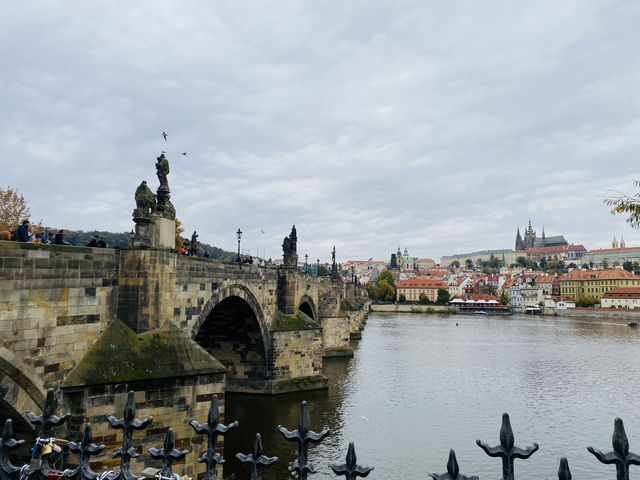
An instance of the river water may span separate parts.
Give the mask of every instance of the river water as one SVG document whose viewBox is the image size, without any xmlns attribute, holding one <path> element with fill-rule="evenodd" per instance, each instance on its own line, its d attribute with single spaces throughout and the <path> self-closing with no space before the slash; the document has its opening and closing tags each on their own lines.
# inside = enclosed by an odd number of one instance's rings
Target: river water
<svg viewBox="0 0 640 480">
<path fill-rule="evenodd" d="M 601 464 L 585 449 L 588 445 L 610 452 L 614 418 L 619 415 L 624 421 L 632 452 L 640 452 L 640 332 L 619 321 L 515 315 L 510 316 L 389 314 L 371 314 L 352 359 L 325 359 L 324 371 L 329 379 L 329 390 L 274 397 L 228 395 L 226 403 L 226 421 L 238 420 L 241 426 L 225 439 L 225 474 L 247 479 L 249 474 L 233 456 L 236 452 L 251 453 L 255 432 L 261 432 L 265 454 L 280 459 L 273 468 L 264 472 L 264 479 L 293 479 L 286 468 L 296 456 L 296 443 L 286 442 L 275 426 L 281 424 L 290 430 L 296 429 L 300 402 L 304 399 L 309 403 L 312 430 L 319 431 L 326 425 L 332 434 L 320 444 L 310 447 L 310 459 L 319 472 L 311 478 L 334 478 L 328 463 L 344 463 L 348 442 L 354 441 L 359 464 L 376 466 L 369 478 L 425 480 L 429 472 L 444 473 L 450 447 L 456 451 L 461 473 L 495 479 L 501 476 L 501 459 L 488 457 L 475 443 L 476 438 L 497 446 L 502 412 L 509 412 L 517 446 L 525 447 L 537 441 L 541 448 L 528 460 L 515 460 L 516 479 L 556 479 L 560 456 L 567 456 L 574 479 L 615 478 L 615 466 Z"/>
</svg>

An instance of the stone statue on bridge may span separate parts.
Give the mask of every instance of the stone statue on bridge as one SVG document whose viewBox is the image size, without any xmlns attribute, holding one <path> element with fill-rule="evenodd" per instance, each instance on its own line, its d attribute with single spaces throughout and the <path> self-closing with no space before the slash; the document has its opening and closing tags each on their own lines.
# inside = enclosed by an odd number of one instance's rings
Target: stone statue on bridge
<svg viewBox="0 0 640 480">
<path fill-rule="evenodd" d="M 148 186 L 146 181 L 143 181 L 136 190 L 135 194 L 136 208 L 133 213 L 133 218 L 145 218 L 150 216 L 150 214 L 154 212 L 156 208 L 156 197 Z"/>
<path fill-rule="evenodd" d="M 168 183 L 167 177 L 169 173 L 169 165 L 168 161 L 164 155 L 165 154 L 161 154 L 161 156 L 157 158 L 156 167 L 157 175 L 160 183 L 160 187 L 164 187 L 169 188 Z"/>
<path fill-rule="evenodd" d="M 297 235 L 295 225 L 293 225 L 290 235 L 287 237 L 285 237 L 282 245 L 283 249 L 283 264 L 285 268 L 297 268 Z"/>
<path fill-rule="evenodd" d="M 156 211 L 164 217 L 171 220 L 175 220 L 175 209 L 170 200 L 170 192 L 167 177 L 169 173 L 169 162 L 163 153 L 157 158 L 156 167 L 157 174 L 160 184 L 160 185 L 157 191 L 157 204 Z"/>
<path fill-rule="evenodd" d="M 198 235 L 195 230 L 194 231 L 191 237 L 190 248 L 191 251 L 193 256 L 197 256 L 198 247 L 197 245 L 197 241 Z"/>
<path fill-rule="evenodd" d="M 336 263 L 336 251 L 335 246 L 333 246 L 332 255 L 332 261 L 331 278 L 332 282 L 341 282 L 340 274 L 338 266 Z"/>
</svg>

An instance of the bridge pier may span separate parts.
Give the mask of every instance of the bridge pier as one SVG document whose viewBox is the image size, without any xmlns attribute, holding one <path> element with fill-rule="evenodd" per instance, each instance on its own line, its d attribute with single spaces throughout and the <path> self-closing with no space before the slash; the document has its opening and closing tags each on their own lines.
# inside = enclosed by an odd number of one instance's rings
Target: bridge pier
<svg viewBox="0 0 640 480">
<path fill-rule="evenodd" d="M 223 407 L 226 381 L 226 368 L 170 322 L 166 322 L 162 328 L 137 334 L 121 321 L 115 319 L 65 379 L 61 386 L 64 410 L 72 412 L 73 423 L 69 426 L 72 438 L 80 437 L 84 423 L 91 422 L 94 442 L 107 444 L 107 450 L 114 450 L 121 438 L 121 433 L 113 429 L 106 420 L 106 415 L 124 411 L 128 391 L 135 390 L 135 402 L 138 418 L 153 417 L 153 421 L 144 427 L 143 434 L 135 437 L 134 446 L 141 455 L 132 461 L 135 471 L 140 471 L 149 466 L 157 466 L 148 453 L 149 448 L 161 445 L 168 427 L 173 428 L 177 446 L 191 450 L 185 461 L 184 472 L 194 478 L 205 470 L 196 461 L 206 444 L 193 437 L 193 431 L 183 418 L 193 418 L 202 423 L 206 423 L 210 400 L 217 395 Z M 95 456 L 96 468 L 107 470 L 113 469 L 120 463 L 120 459 L 105 455 Z"/>
</svg>

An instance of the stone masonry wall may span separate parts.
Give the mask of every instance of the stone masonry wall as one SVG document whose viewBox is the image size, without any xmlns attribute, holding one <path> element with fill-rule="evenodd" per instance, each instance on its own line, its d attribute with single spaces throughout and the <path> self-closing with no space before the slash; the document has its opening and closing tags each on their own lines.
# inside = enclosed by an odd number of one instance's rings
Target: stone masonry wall
<svg viewBox="0 0 640 480">
<path fill-rule="evenodd" d="M 114 317 L 116 304 L 115 284 L 117 286 L 117 251 L 112 249 L 58 246 L 0 241 L 0 344 L 14 354 L 15 367 L 21 372 L 30 372 L 42 379 L 46 387 L 57 387 L 65 376 Z"/>
<path fill-rule="evenodd" d="M 117 418 L 122 418 L 129 390 L 135 390 L 136 418 L 142 419 L 153 415 L 153 421 L 144 429 L 133 433 L 133 444 L 140 456 L 132 460 L 131 471 L 139 476 L 145 467 L 161 468 L 161 461 L 152 459 L 148 451 L 151 447 L 162 448 L 167 429 L 172 427 L 175 437 L 175 448 L 191 450 L 185 459 L 174 463 L 174 473 L 200 478 L 205 470 L 205 465 L 196 461 L 207 447 L 205 435 L 197 435 L 187 421 L 194 419 L 202 424 L 206 422 L 211 400 L 214 394 L 218 396 L 221 415 L 224 419 L 224 397 L 225 381 L 224 374 L 214 374 L 125 384 L 92 386 L 79 390 L 64 392 L 65 411 L 72 412 L 71 439 L 80 439 L 85 421 L 92 422 L 93 443 L 103 443 L 107 446 L 101 454 L 92 458 L 94 471 L 119 470 L 120 458 L 112 458 L 112 453 L 121 446 L 123 431 L 111 427 L 106 420 L 106 415 L 113 415 Z M 221 436 L 219 446 L 223 445 Z"/>
<path fill-rule="evenodd" d="M 117 312 L 118 318 L 125 323 L 136 332 L 142 332 L 159 328 L 166 320 L 170 320 L 173 316 L 173 307 L 175 291 L 176 271 L 176 262 L 177 256 L 175 252 L 162 249 L 147 249 L 121 248 L 119 252 L 119 286 Z"/>
<path fill-rule="evenodd" d="M 237 264 L 201 258 L 178 256 L 177 261 L 173 320 L 175 324 L 192 332 L 198 321 L 200 317 L 208 303 L 221 292 L 234 285 L 244 286 L 252 292 L 260 306 L 263 314 L 267 329 L 271 323 L 272 313 L 275 309 L 277 280 L 277 269 L 260 267 L 252 265 L 243 265 L 239 268 Z"/>
<path fill-rule="evenodd" d="M 351 331 L 350 317 L 326 317 L 321 319 L 321 323 L 323 330 L 323 353 L 325 356 L 352 355 L 353 351 L 350 345 L 350 329 Z"/>
<path fill-rule="evenodd" d="M 273 332 L 272 337 L 273 367 L 275 380 L 318 376 L 322 374 L 322 329 L 311 329 L 309 330 L 298 330 Z"/>
<path fill-rule="evenodd" d="M 324 317 L 337 317 L 340 304 L 342 290 L 342 286 L 332 284 L 328 278 L 321 278 L 321 283 L 323 288 L 319 288 L 318 297 L 318 315 L 320 319 Z"/>
</svg>

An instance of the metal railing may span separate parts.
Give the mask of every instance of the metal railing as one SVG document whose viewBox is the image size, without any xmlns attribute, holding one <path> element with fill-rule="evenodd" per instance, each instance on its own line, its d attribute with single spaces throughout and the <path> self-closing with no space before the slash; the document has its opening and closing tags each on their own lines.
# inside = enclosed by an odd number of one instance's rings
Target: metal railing
<svg viewBox="0 0 640 480">
<path fill-rule="evenodd" d="M 79 457 L 77 467 L 63 470 L 52 461 L 52 453 L 59 441 L 53 437 L 53 428 L 68 423 L 70 414 L 59 417 L 54 414 L 55 402 L 54 392 L 50 389 L 47 393 L 45 406 L 41 415 L 26 411 L 27 418 L 40 431 L 32 452 L 32 460 L 27 464 L 18 467 L 12 463 L 10 456 L 12 451 L 20 447 L 25 441 L 13 439 L 13 427 L 11 419 L 6 420 L 0 441 L 0 480 L 137 480 L 141 478 L 130 471 L 130 460 L 139 456 L 132 442 L 134 431 L 143 429 L 152 422 L 151 416 L 143 420 L 137 419 L 133 392 L 129 392 L 123 417 L 119 419 L 109 414 L 106 419 L 112 428 L 124 430 L 122 444 L 112 455 L 121 459 L 119 473 L 111 471 L 95 472 L 90 467 L 91 456 L 99 454 L 106 446 L 92 443 L 91 423 L 86 423 L 80 443 L 68 442 L 68 450 Z M 217 449 L 218 437 L 227 435 L 239 426 L 237 421 L 226 425 L 220 423 L 218 399 L 215 395 L 211 402 L 206 424 L 201 424 L 192 419 L 189 423 L 196 433 L 207 437 L 207 449 L 197 461 L 206 465 L 204 480 L 218 480 L 216 467 L 225 461 Z M 325 428 L 318 433 L 311 431 L 307 403 L 302 401 L 297 429 L 291 431 L 281 426 L 277 427 L 286 440 L 298 443 L 298 456 L 288 469 L 299 480 L 305 480 L 316 471 L 308 456 L 308 444 L 320 442 L 329 435 L 329 429 Z M 503 413 L 498 445 L 493 447 L 479 440 L 475 442 L 488 456 L 502 459 L 502 480 L 514 480 L 514 461 L 518 459 L 527 460 L 540 448 L 537 443 L 525 448 L 516 447 L 508 413 Z M 592 447 L 586 447 L 601 463 L 615 465 L 618 480 L 629 480 L 629 465 L 640 465 L 640 456 L 629 452 L 629 446 L 622 419 L 615 418 L 612 442 L 613 451 L 605 453 Z M 152 476 L 157 480 L 178 480 L 178 475 L 173 473 L 172 462 L 184 458 L 190 451 L 175 449 L 173 430 L 169 428 L 166 435 L 163 448 L 149 448 L 151 456 L 162 461 L 162 468 Z M 264 456 L 260 434 L 257 433 L 251 454 L 236 453 L 236 457 L 249 468 L 251 480 L 261 480 L 263 470 L 272 466 L 279 458 Z M 354 444 L 350 442 L 344 463 L 328 465 L 336 476 L 343 476 L 348 480 L 354 480 L 358 477 L 366 477 L 375 468 L 358 465 Z M 477 480 L 478 476 L 466 476 L 460 473 L 455 451 L 450 451 L 445 474 L 428 473 L 435 480 Z M 558 480 L 572 480 L 567 458 L 563 457 L 560 461 Z"/>
</svg>

